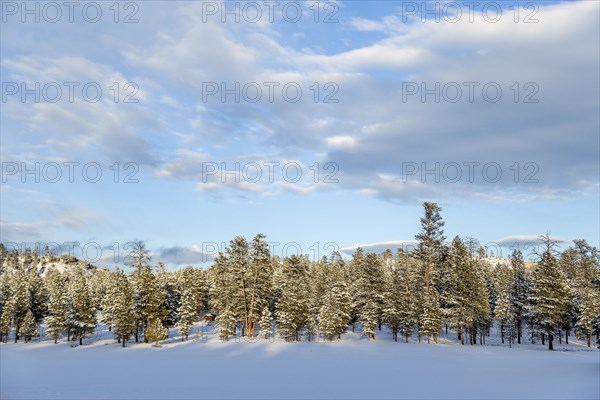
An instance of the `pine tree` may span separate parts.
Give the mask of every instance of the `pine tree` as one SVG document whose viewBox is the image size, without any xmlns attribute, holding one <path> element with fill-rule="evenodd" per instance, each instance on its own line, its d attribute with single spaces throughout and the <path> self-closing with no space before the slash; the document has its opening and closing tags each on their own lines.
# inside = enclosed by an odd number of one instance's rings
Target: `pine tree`
<svg viewBox="0 0 600 400">
<path fill-rule="evenodd" d="M 503 344 L 506 337 L 509 342 L 509 346 L 512 345 L 513 340 L 516 336 L 516 320 L 515 316 L 514 303 L 512 300 L 512 290 L 514 282 L 514 272 L 509 265 L 497 264 L 495 271 L 495 290 L 497 295 L 495 307 L 495 318 L 501 323 L 501 339 Z"/>
<path fill-rule="evenodd" d="M 94 331 L 96 326 L 96 308 L 92 301 L 92 296 L 83 270 L 80 266 L 72 270 L 69 276 L 69 282 L 68 291 L 70 300 L 67 315 L 67 325 L 73 333 L 73 339 L 79 339 L 80 346 L 83 342 L 83 338 Z"/>
<path fill-rule="evenodd" d="M 260 321 L 259 322 L 259 326 L 261 335 L 264 339 L 268 339 L 270 337 L 272 330 L 272 316 L 270 311 L 268 307 L 266 306 L 265 306 L 262 312 Z"/>
<path fill-rule="evenodd" d="M 128 278 L 123 271 L 117 269 L 114 274 L 114 282 L 110 289 L 108 296 L 113 301 L 111 306 L 113 319 L 112 323 L 114 327 L 114 334 L 121 344 L 123 348 L 133 332 L 136 318 L 135 313 L 135 300 L 133 288 Z"/>
<path fill-rule="evenodd" d="M 415 239 L 418 241 L 417 254 L 422 263 L 424 280 L 425 280 L 425 293 L 429 292 L 430 285 L 435 285 L 441 263 L 441 258 L 443 251 L 443 245 L 445 238 L 443 228 L 445 224 L 440 214 L 442 209 L 437 203 L 431 202 L 424 202 L 423 206 L 425 214 L 421 219 L 421 228 L 419 234 L 415 235 Z"/>
<path fill-rule="evenodd" d="M 26 314 L 22 323 L 21 332 L 24 337 L 26 343 L 30 341 L 32 337 L 36 337 L 40 335 L 37 329 L 37 324 L 34 316 L 31 310 L 28 310 Z"/>
<path fill-rule="evenodd" d="M 46 334 L 54 339 L 55 345 L 59 338 L 63 333 L 67 327 L 67 315 L 69 303 L 67 281 L 64 275 L 52 268 L 50 268 L 47 273 L 46 278 L 46 289 L 48 293 L 48 315 L 45 320 L 47 327 Z"/>
<path fill-rule="evenodd" d="M 430 287 L 429 292 L 425 293 L 425 300 L 421 322 L 421 334 L 427 337 L 428 343 L 430 342 L 430 337 L 433 336 L 437 343 L 437 334 L 442 328 L 442 314 L 441 309 L 439 306 L 439 298 L 436 290 L 432 287 Z"/>
<path fill-rule="evenodd" d="M 383 295 L 385 288 L 385 276 L 381 257 L 374 253 L 367 253 L 364 258 L 364 261 L 359 264 L 357 269 L 358 285 L 358 289 L 364 302 L 359 314 L 359 320 L 363 326 L 362 335 L 370 339 L 375 339 L 375 331 L 381 320 L 383 305 Z"/>
<path fill-rule="evenodd" d="M 163 320 L 166 315 L 166 311 L 163 307 L 165 301 L 164 294 L 161 290 L 157 280 L 150 266 L 146 264 L 142 266 L 138 266 L 136 271 L 133 275 L 133 286 L 135 291 L 136 307 L 136 314 L 137 320 L 134 332 L 137 343 L 140 327 L 144 332 L 150 320 L 157 318 Z M 148 339 L 144 337 L 144 342 L 147 343 Z"/>
<path fill-rule="evenodd" d="M 152 347 L 159 347 L 159 340 L 163 340 L 168 338 L 169 331 L 168 328 L 164 327 L 161 321 L 157 318 L 151 321 L 148 326 L 146 333 L 148 340 L 155 342 Z"/>
<path fill-rule="evenodd" d="M 4 305 L 2 312 L 0 316 L 0 337 L 1 341 L 5 343 L 8 341 L 8 337 L 10 333 L 13 320 L 14 310 L 13 311 L 14 302 L 10 301 Z"/>
<path fill-rule="evenodd" d="M 237 320 L 233 311 L 228 308 L 226 308 L 217 316 L 216 321 L 219 328 L 219 336 L 221 340 L 225 341 L 229 340 L 229 337 L 235 335 L 236 329 Z"/>
<path fill-rule="evenodd" d="M 336 337 L 340 337 L 342 333 L 346 331 L 350 318 L 351 297 L 348 289 L 346 285 L 346 281 L 343 276 L 343 266 L 339 263 L 336 265 L 329 265 L 326 269 L 326 281 L 330 288 L 326 293 L 323 299 L 323 304 L 319 311 L 319 327 L 321 332 L 327 339 L 332 340 Z"/>
<path fill-rule="evenodd" d="M 554 254 L 555 243 L 547 234 L 541 238 L 545 246 L 545 249 L 540 258 L 532 274 L 531 301 L 530 309 L 533 317 L 534 323 L 548 336 L 548 349 L 553 351 L 553 341 L 554 337 L 564 320 L 567 307 L 569 293 L 566 279 L 558 264 L 558 262 Z"/>
<path fill-rule="evenodd" d="M 511 267 L 513 271 L 513 283 L 510 296 L 511 300 L 511 306 L 513 310 L 515 319 L 517 332 L 516 331 L 517 341 L 520 345 L 523 332 L 523 325 L 526 318 L 530 286 L 529 278 L 526 270 L 522 254 L 519 250 L 514 250 L 510 258 Z"/>
<path fill-rule="evenodd" d="M 196 276 L 193 267 L 187 267 L 182 270 L 181 279 L 181 288 L 182 292 L 181 297 L 181 303 L 179 311 L 179 323 L 178 321 L 179 332 L 182 336 L 182 341 L 188 339 L 188 336 L 194 323 L 198 321 L 198 293 L 195 280 Z"/>
<path fill-rule="evenodd" d="M 591 246 L 584 240 L 574 240 L 575 245 L 572 263 L 573 271 L 569 280 L 572 282 L 570 286 L 572 290 L 574 303 L 578 306 L 578 313 L 575 313 L 576 325 L 576 329 L 578 333 L 586 338 L 587 346 L 591 348 L 591 339 L 594 321 L 600 314 L 600 293 L 599 288 L 595 284 L 600 277 L 600 255 L 597 249 Z"/>
<path fill-rule="evenodd" d="M 307 324 L 309 316 L 307 282 L 308 268 L 306 259 L 299 256 L 293 255 L 285 260 L 283 266 L 281 280 L 278 284 L 280 291 L 280 295 L 276 307 L 277 331 L 288 341 L 300 341 L 300 332 Z"/>
<path fill-rule="evenodd" d="M 394 266 L 387 277 L 386 287 L 387 286 L 382 319 L 389 326 L 392 333 L 393 340 L 398 342 L 398 334 L 406 320 L 409 313 L 409 306 L 406 300 L 406 292 L 405 271 L 401 268 L 398 261 L 396 266 Z"/>
<path fill-rule="evenodd" d="M 405 341 L 408 342 L 408 339 L 414 331 L 419 313 L 415 303 L 415 270 L 418 264 L 413 255 L 406 253 L 399 248 L 397 259 L 397 268 L 399 276 L 395 278 L 400 280 L 399 284 L 402 288 L 402 295 L 403 305 L 399 306 L 400 314 L 400 321 L 399 332 L 405 337 Z"/>
<path fill-rule="evenodd" d="M 15 344 L 21 335 L 21 327 L 27 313 L 30 309 L 30 303 L 28 287 L 27 276 L 21 267 L 19 267 L 15 270 L 11 280 L 12 292 L 8 302 L 7 306 L 12 312 L 12 316 L 10 317 L 15 328 Z"/>
<path fill-rule="evenodd" d="M 266 242 L 264 234 L 259 233 L 255 236 L 250 244 L 250 255 L 248 281 L 249 291 L 247 329 L 247 335 L 250 337 L 255 337 L 257 333 L 256 329 L 258 320 L 261 312 L 268 303 L 272 290 L 272 283 L 273 267 L 268 243 Z"/>
<path fill-rule="evenodd" d="M 437 342 L 437 337 L 438 331 L 433 331 L 439 324 L 438 317 L 442 319 L 442 311 L 439 302 L 439 294 L 437 288 L 438 280 L 442 266 L 442 256 L 444 252 L 444 242 L 445 238 L 443 228 L 445 224 L 440 214 L 442 209 L 437 203 L 431 202 L 423 202 L 424 215 L 420 220 L 421 225 L 420 232 L 414 237 L 418 242 L 416 253 L 420 262 L 421 270 L 420 278 L 421 282 L 418 282 L 422 292 L 417 296 L 422 305 L 414 310 L 419 312 L 418 318 L 419 326 L 419 339 L 421 334 L 427 335 L 428 341 L 432 335 Z M 438 304 L 434 304 L 437 299 Z M 427 327 L 423 326 L 426 322 Z"/>
<path fill-rule="evenodd" d="M 9 274 L 4 272 L 3 262 L 6 258 L 7 251 L 0 242 L 0 343 L 4 342 L 5 331 L 6 332 L 10 331 L 10 322 L 3 324 L 2 319 L 3 314 L 8 302 L 11 295 L 11 288 L 10 283 Z M 12 319 L 12 312 L 13 311 L 9 310 L 9 318 Z"/>
<path fill-rule="evenodd" d="M 226 262 L 226 256 L 222 253 L 220 253 L 215 257 L 213 265 L 208 269 L 208 278 L 210 285 L 209 289 L 210 307 L 216 311 L 217 315 L 216 319 L 219 330 L 223 329 L 225 322 L 221 317 L 223 313 L 229 306 L 229 298 L 228 296 L 231 292 L 231 276 L 228 272 Z M 225 332 L 224 335 L 229 336 L 229 332 Z"/>
<path fill-rule="evenodd" d="M 311 263 L 309 267 L 309 272 L 307 278 L 309 283 L 307 288 L 308 298 L 309 315 L 306 327 L 306 334 L 308 341 L 312 341 L 319 333 L 320 317 L 320 311 L 324 303 L 325 296 L 328 290 L 327 273 L 327 268 L 329 262 L 325 256 L 319 263 Z"/>
<path fill-rule="evenodd" d="M 465 341 L 465 335 L 469 333 L 469 344 L 475 344 L 476 334 L 477 329 L 485 325 L 490 313 L 489 296 L 485 279 L 481 270 L 482 266 L 476 256 L 469 251 L 460 237 L 456 236 L 453 240 L 450 252 L 450 274 L 449 305 L 448 314 L 453 325 L 457 330 L 462 345 Z"/>
<path fill-rule="evenodd" d="M 27 275 L 27 286 L 29 302 L 29 308 L 33 313 L 36 324 L 42 321 L 46 315 L 47 311 L 47 292 L 43 280 L 39 275 L 35 266 L 32 266 Z"/>
<path fill-rule="evenodd" d="M 135 242 L 130 242 L 125 245 L 125 248 L 131 250 L 127 257 L 126 256 L 125 264 L 135 269 L 138 274 L 141 273 L 143 268 L 149 265 L 151 259 L 150 254 L 143 241 L 133 241 Z"/>
<path fill-rule="evenodd" d="M 250 249 L 247 240 L 242 236 L 236 236 L 225 250 L 226 257 L 227 273 L 231 276 L 229 281 L 231 294 L 228 300 L 228 307 L 235 316 L 237 321 L 241 321 L 241 336 L 245 336 L 247 331 L 250 314 L 251 284 L 253 280 L 250 271 Z"/>
<path fill-rule="evenodd" d="M 162 308 L 166 311 L 164 323 L 166 327 L 172 327 L 178 322 L 178 310 L 180 306 L 180 301 L 181 293 L 178 286 L 178 274 L 160 269 L 157 271 L 157 280 L 160 290 L 164 295 L 164 302 Z"/>
</svg>

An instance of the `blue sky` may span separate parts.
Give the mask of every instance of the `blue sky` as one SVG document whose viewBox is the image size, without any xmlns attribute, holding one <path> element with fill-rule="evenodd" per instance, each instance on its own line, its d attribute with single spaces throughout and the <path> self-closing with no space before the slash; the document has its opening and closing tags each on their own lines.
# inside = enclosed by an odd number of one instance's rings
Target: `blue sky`
<svg viewBox="0 0 600 400">
<path fill-rule="evenodd" d="M 22 12 L 22 2 L 2 2 L 1 72 L 2 76 L 1 153 L 2 162 L 1 241 L 7 242 L 93 243 L 89 257 L 92 261 L 96 242 L 103 252 L 99 264 L 111 265 L 114 242 L 121 247 L 131 239 L 145 240 L 155 256 L 173 265 L 203 262 L 205 252 L 237 235 L 267 234 L 276 255 L 297 250 L 319 257 L 338 247 L 348 253 L 359 244 L 376 251 L 412 240 L 418 231 L 422 200 L 437 201 L 443 208 L 447 236 L 462 235 L 507 246 L 527 243 L 546 231 L 564 242 L 581 237 L 599 246 L 599 7 L 597 2 L 522 2 L 515 12 L 514 2 L 483 2 L 470 14 L 468 3 L 428 2 L 427 7 L 440 13 L 420 17 L 422 2 L 363 1 L 313 2 L 280 2 L 270 22 L 266 2 L 238 3 L 239 23 L 233 14 L 222 14 L 223 2 L 151 2 L 121 2 L 117 16 L 112 2 L 80 3 L 70 23 L 66 8 L 54 24 L 55 12 L 37 1 L 27 3 L 40 17 Z M 86 85 L 103 89 L 96 103 L 84 100 L 81 88 Z M 240 90 L 221 99 L 221 84 L 232 90 L 238 82 Z M 40 178 L 21 173 L 39 164 Z M 39 99 L 21 89 L 33 89 L 40 84 Z M 71 102 L 65 82 L 76 84 Z M 98 22 L 92 23 L 96 6 L 103 10 Z M 303 91 L 297 102 L 291 102 L 296 87 Z M 52 183 L 57 164 L 63 176 Z M 290 22 L 299 8 L 303 13 L 298 22 Z M 68 180 L 69 165 L 73 165 L 73 181 Z M 423 169 L 436 170 L 440 172 L 421 175 Z M 97 168 L 103 175 L 92 183 Z M 281 88 L 291 88 L 286 100 Z M 138 22 L 123 23 L 127 15 Z M 124 102 L 128 93 L 135 103 Z M 503 95 L 494 99 L 498 87 Z"/>
</svg>

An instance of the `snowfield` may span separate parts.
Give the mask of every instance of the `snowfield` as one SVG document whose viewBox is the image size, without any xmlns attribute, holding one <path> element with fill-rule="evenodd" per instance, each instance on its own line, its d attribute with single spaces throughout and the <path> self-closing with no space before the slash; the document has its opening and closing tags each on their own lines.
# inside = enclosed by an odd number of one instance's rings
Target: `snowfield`
<svg viewBox="0 0 600 400">
<path fill-rule="evenodd" d="M 238 341 L 220 342 L 213 332 L 183 343 L 178 336 L 164 341 L 161 348 L 153 348 L 148 344 L 129 343 L 125 349 L 112 340 L 109 332 L 103 332 L 89 344 L 73 348 L 65 342 L 56 345 L 46 340 L 25 344 L 4 344 L 0 346 L 0 398 L 5 399 L 124 399 L 211 398 L 239 399 L 250 398 L 297 399 L 301 398 L 372 399 L 403 398 L 484 399 L 600 399 L 600 351 L 588 350 L 580 344 L 557 346 L 561 351 L 548 352 L 541 346 L 526 345 L 510 348 L 506 345 L 464 346 L 442 338 L 443 345 L 392 342 L 388 333 L 382 332 L 376 341 L 369 342 L 350 332 L 344 335 L 339 342 L 313 342 L 287 343 L 280 340 Z"/>
</svg>

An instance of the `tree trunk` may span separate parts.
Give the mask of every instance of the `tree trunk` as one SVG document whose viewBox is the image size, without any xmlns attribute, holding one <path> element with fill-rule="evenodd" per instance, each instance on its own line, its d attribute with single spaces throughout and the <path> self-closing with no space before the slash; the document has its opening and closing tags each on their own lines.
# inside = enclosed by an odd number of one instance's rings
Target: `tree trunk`
<svg viewBox="0 0 600 400">
<path fill-rule="evenodd" d="M 558 334 L 559 340 L 559 344 L 562 344 L 562 333 L 559 329 L 559 336 Z"/>
<path fill-rule="evenodd" d="M 518 320 L 517 321 L 517 330 L 518 344 L 521 344 L 522 327 L 522 323 L 520 319 Z"/>
<path fill-rule="evenodd" d="M 551 350 L 554 350 L 553 345 L 553 335 L 551 334 L 549 334 L 548 337 L 549 348 L 547 349 Z"/>
<path fill-rule="evenodd" d="M 586 334 L 587 338 L 587 347 L 590 348 L 591 346 L 591 336 L 588 332 L 588 334 Z"/>
<path fill-rule="evenodd" d="M 54 342 L 56 345 L 57 343 L 58 337 L 56 336 L 55 335 Z"/>
<path fill-rule="evenodd" d="M 82 345 L 82 342 L 83 338 L 81 335 L 79 338 L 79 344 Z"/>
<path fill-rule="evenodd" d="M 120 347 L 124 348 L 126 345 L 125 341 L 126 342 L 124 337 L 121 338 L 121 342 L 122 346 Z"/>
</svg>

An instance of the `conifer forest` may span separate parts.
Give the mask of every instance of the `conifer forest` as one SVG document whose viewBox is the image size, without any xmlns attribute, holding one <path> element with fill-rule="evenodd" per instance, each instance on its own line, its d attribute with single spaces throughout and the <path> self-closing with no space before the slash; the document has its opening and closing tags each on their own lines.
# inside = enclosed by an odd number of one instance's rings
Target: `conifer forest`
<svg viewBox="0 0 600 400">
<path fill-rule="evenodd" d="M 137 242 L 127 265 L 112 271 L 71 261 L 72 266 L 61 272 L 51 266 L 59 257 L 43 252 L 2 249 L 2 268 L 0 278 L 0 337 L 2 341 L 27 342 L 43 334 L 57 343 L 63 341 L 81 344 L 92 340 L 100 323 L 113 333 L 115 341 L 125 347 L 130 342 L 159 343 L 169 337 L 169 328 L 175 328 L 182 341 L 189 340 L 195 325 L 208 314 L 213 315 L 219 339 L 226 341 L 239 337 L 267 339 L 275 335 L 287 341 L 336 341 L 347 332 L 358 332 L 366 340 L 376 340 L 383 326 L 387 327 L 396 342 L 415 337 L 417 342 L 438 343 L 440 337 L 453 331 L 461 345 L 484 345 L 492 327 L 497 327 L 502 344 L 509 347 L 526 342 L 546 344 L 551 351 L 557 343 L 569 343 L 570 338 L 580 338 L 589 347 L 600 345 L 600 252 L 581 238 L 560 253 L 550 235 L 541 236 L 537 262 L 525 264 L 523 253 L 516 250 L 506 259 L 491 265 L 484 249 L 474 238 L 446 238 L 440 206 L 426 201 L 420 223 L 421 229 L 415 236 L 418 245 L 411 251 L 389 249 L 381 254 L 365 252 L 359 247 L 347 261 L 337 251 L 317 262 L 310 261 L 307 256 L 293 255 L 283 259 L 271 256 L 265 235 L 258 234 L 250 240 L 237 235 L 207 269 L 188 266 L 178 270 L 166 270 L 159 259 L 154 265 L 143 242 Z"/>
</svg>

